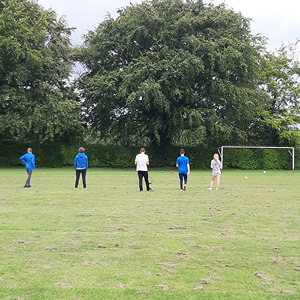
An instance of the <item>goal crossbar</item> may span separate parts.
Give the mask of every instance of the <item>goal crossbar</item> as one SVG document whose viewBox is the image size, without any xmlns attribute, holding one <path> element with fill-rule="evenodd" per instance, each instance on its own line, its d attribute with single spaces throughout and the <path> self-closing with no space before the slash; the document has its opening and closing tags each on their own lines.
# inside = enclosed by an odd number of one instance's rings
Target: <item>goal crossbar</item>
<svg viewBox="0 0 300 300">
<path fill-rule="evenodd" d="M 261 146 L 220 146 L 222 147 L 218 148 L 218 151 L 221 158 L 221 168 L 223 171 L 223 158 L 224 148 L 242 148 L 259 149 L 284 149 L 288 150 L 289 153 L 292 157 L 292 170 L 294 174 L 294 170 L 295 158 L 294 160 L 295 154 L 294 147 L 281 147 L 265 146 L 267 147 Z M 292 151 L 292 152 L 290 151 L 291 149 Z M 221 153 L 220 151 L 221 148 Z"/>
</svg>

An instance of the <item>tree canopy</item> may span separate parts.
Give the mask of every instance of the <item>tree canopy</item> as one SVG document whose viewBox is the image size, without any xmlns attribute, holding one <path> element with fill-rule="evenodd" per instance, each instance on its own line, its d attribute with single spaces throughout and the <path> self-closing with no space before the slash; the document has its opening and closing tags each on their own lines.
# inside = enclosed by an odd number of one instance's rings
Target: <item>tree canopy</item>
<svg viewBox="0 0 300 300">
<path fill-rule="evenodd" d="M 72 29 L 68 27 L 64 19 L 58 19 L 54 11 L 44 9 L 34 2 L 25 0 L 3 0 L 0 4 L 0 136 L 1 140 L 42 141 L 67 134 L 71 131 L 79 131 L 82 127 L 79 119 L 80 107 L 74 99 L 74 94 L 67 81 L 73 64 L 70 37 Z"/>
<path fill-rule="evenodd" d="M 258 132 L 260 140 L 267 145 L 289 145 L 294 146 L 299 144 L 300 104 L 300 71 L 298 41 L 294 43 L 290 43 L 286 45 L 282 44 L 276 51 L 266 52 L 263 56 L 261 63 L 261 88 L 265 93 L 265 100 L 264 116 L 261 120 Z"/>
<path fill-rule="evenodd" d="M 202 1 L 160 0 L 152 0 L 136 5 L 131 5 L 119 11 L 119 17 L 115 19 L 109 17 L 93 31 L 89 31 L 82 46 L 78 52 L 78 59 L 86 68 L 78 83 L 84 102 L 83 106 L 87 123 L 101 132 L 102 136 L 113 135 L 118 141 L 137 143 L 145 141 L 156 144 L 199 144 L 248 143 L 253 137 L 250 129 L 263 111 L 263 102 L 262 91 L 258 88 L 260 67 L 260 51 L 262 44 L 260 39 L 251 35 L 249 21 L 240 14 L 228 9 L 224 6 L 204 5 Z"/>
<path fill-rule="evenodd" d="M 296 43 L 283 46 L 272 52 L 266 50 L 264 37 L 251 35 L 250 20 L 223 5 L 204 4 L 202 0 L 148 0 L 140 4 L 130 5 L 118 11 L 119 15 L 115 20 L 109 16 L 94 30 L 89 31 L 84 38 L 84 44 L 73 50 L 70 40 L 72 29 L 63 18 L 59 19 L 53 10 L 45 10 L 33 0 L 3 0 L 0 4 L 0 140 L 32 141 L 41 142 L 60 138 L 66 141 L 82 132 L 82 123 L 87 126 L 86 134 L 90 139 L 97 142 L 105 140 L 112 144 L 139 145 L 203 145 L 207 146 L 230 145 L 299 145 L 299 102 L 300 96 L 299 79 L 300 69 Z M 69 80 L 72 67 L 77 60 L 84 66 L 84 71 L 75 83 Z"/>
</svg>

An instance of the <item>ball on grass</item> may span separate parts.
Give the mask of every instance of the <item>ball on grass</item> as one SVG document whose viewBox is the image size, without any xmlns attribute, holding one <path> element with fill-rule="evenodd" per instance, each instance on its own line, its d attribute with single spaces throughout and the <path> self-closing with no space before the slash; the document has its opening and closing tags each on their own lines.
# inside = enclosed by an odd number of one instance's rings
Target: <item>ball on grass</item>
<svg viewBox="0 0 300 300">
<path fill-rule="evenodd" d="M 266 173 L 266 171 L 263 171 L 263 173 Z"/>
<path fill-rule="evenodd" d="M 171 174 L 173 174 L 173 171 L 171 171 Z"/>
<path fill-rule="evenodd" d="M 150 182 L 149 180 L 149 184 L 152 184 L 151 180 Z"/>
<path fill-rule="evenodd" d="M 161 172 L 162 173 L 164 173 L 163 169 Z"/>
<path fill-rule="evenodd" d="M 244 177 L 245 180 L 249 179 L 247 178 L 249 177 Z"/>
</svg>

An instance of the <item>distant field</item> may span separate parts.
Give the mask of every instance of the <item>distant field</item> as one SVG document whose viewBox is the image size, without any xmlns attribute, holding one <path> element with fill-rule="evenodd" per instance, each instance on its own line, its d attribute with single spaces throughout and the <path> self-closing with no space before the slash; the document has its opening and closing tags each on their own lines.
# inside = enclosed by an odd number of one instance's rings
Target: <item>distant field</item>
<svg viewBox="0 0 300 300">
<path fill-rule="evenodd" d="M 32 176 L 32 189 L 23 189 L 27 174 L 24 169 L 0 169 L 0 299 L 73 299 L 225 299 L 300 299 L 300 171 L 266 171 L 223 171 L 219 190 L 207 191 L 212 172 L 192 170 L 186 192 L 180 192 L 177 173 L 170 174 L 171 169 L 148 171 L 154 192 L 139 192 L 137 173 L 133 170 L 89 169 L 87 175 L 87 190 L 83 190 L 81 181 L 78 189 L 74 190 L 75 172 L 72 168 L 56 169 L 38 169 Z"/>
</svg>

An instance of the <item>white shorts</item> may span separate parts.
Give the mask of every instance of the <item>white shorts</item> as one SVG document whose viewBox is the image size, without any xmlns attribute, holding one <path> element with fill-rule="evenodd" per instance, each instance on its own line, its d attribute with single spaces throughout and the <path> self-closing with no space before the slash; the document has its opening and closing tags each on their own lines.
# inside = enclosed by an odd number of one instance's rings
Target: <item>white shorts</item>
<svg viewBox="0 0 300 300">
<path fill-rule="evenodd" d="M 214 176 L 221 175 L 221 171 L 220 170 L 218 171 L 213 171 L 212 174 Z"/>
</svg>

